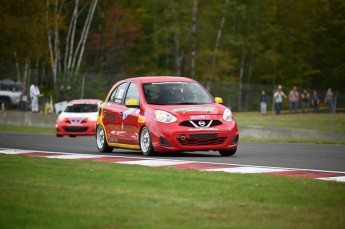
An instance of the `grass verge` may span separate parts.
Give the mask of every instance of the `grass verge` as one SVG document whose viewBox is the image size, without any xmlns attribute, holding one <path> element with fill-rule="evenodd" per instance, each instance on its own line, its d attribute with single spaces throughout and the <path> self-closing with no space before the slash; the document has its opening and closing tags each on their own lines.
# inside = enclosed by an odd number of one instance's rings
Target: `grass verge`
<svg viewBox="0 0 345 229">
<path fill-rule="evenodd" d="M 132 165 L 126 165 L 85 161 L 73 161 L 56 159 L 36 158 L 14 155 L 0 155 L 0 228 L 169 228 L 342 228 L 345 224 L 345 183 L 320 181 L 311 179 L 301 179 L 266 175 L 232 174 L 217 172 L 206 172 L 168 168 L 155 168 Z"/>
<path fill-rule="evenodd" d="M 290 128 L 312 130 L 330 132 L 345 132 L 345 113 L 338 113 L 334 115 L 326 113 L 315 114 L 311 113 L 305 114 L 292 114 L 284 113 L 280 115 L 272 115 L 270 114 L 266 115 L 262 115 L 257 112 L 242 112 L 234 114 L 237 122 L 240 125 L 270 127 L 286 128 Z"/>
<path fill-rule="evenodd" d="M 345 144 L 345 141 L 339 140 L 333 140 L 315 139 L 305 139 L 287 138 L 262 138 L 244 137 L 240 137 L 240 142 L 266 142 L 285 143 L 294 143 L 313 144 Z"/>
<path fill-rule="evenodd" d="M 241 135 L 241 142 L 277 142 L 294 143 L 298 143 L 319 144 L 345 144 L 345 141 L 336 141 L 320 139 L 301 139 L 279 138 L 260 138 L 242 137 Z M 55 134 L 55 130 L 52 128 L 38 127 L 20 126 L 0 125 L 0 132 L 12 132 L 33 133 L 40 133 Z"/>
</svg>

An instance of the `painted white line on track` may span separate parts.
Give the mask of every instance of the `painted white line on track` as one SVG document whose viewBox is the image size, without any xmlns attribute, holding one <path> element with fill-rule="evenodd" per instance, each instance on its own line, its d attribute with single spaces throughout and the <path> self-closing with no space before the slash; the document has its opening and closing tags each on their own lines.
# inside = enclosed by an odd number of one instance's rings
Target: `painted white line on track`
<svg viewBox="0 0 345 229">
<path fill-rule="evenodd" d="M 341 176 L 337 177 L 331 177 L 321 178 L 317 178 L 315 179 L 330 181 L 345 182 L 345 176 Z"/>
<path fill-rule="evenodd" d="M 15 154 L 28 153 L 28 150 L 12 149 L 2 149 L 0 153 L 7 154 Z M 31 150 L 30 152 L 32 152 Z"/>
<path fill-rule="evenodd" d="M 279 169 L 270 168 L 256 167 L 250 167 L 242 166 L 244 167 L 228 168 L 224 168 L 210 169 L 206 169 L 202 171 L 220 171 L 230 173 L 267 173 L 278 172 L 287 171 L 289 170 Z"/>
<path fill-rule="evenodd" d="M 44 156 L 47 158 L 64 159 L 81 159 L 86 158 L 84 159 L 91 158 L 97 158 L 101 157 L 98 155 L 94 155 L 78 154 L 70 154 L 68 155 L 60 155 L 48 156 Z"/>
<path fill-rule="evenodd" d="M 46 151 L 30 150 L 14 149 L 0 148 L 0 154 L 19 154 L 31 156 L 51 158 L 62 159 L 70 159 L 74 160 L 78 159 L 83 160 L 91 159 L 104 158 L 121 158 L 122 160 L 113 163 L 118 163 L 131 165 L 137 165 L 150 166 L 155 167 L 162 166 L 187 165 L 183 167 L 188 167 L 188 164 L 196 163 L 199 164 L 212 165 L 213 167 L 212 169 L 208 169 L 200 167 L 195 169 L 202 171 L 221 171 L 229 173 L 262 173 L 282 175 L 284 176 L 284 172 L 288 172 L 285 175 L 296 172 L 302 174 L 306 174 L 305 178 L 309 177 L 313 174 L 315 179 L 330 181 L 345 182 L 345 172 L 337 171 L 313 170 L 308 169 L 288 168 L 275 167 L 261 166 L 250 165 L 232 164 L 218 163 L 206 162 L 190 161 L 180 160 L 160 159 L 145 157 L 146 158 L 138 157 L 132 157 L 108 155 L 83 154 L 79 154 L 59 152 Z M 325 173 L 330 173 L 328 177 L 325 176 Z M 218 168 L 214 168 L 215 166 L 219 166 Z"/>
<path fill-rule="evenodd" d="M 141 165 L 146 166 L 150 166 L 154 167 L 159 166 L 178 165 L 181 164 L 188 164 L 192 162 L 184 161 L 178 161 L 162 159 L 152 159 L 150 160 L 142 160 L 136 161 L 120 162 L 118 163 L 124 164 Z"/>
</svg>

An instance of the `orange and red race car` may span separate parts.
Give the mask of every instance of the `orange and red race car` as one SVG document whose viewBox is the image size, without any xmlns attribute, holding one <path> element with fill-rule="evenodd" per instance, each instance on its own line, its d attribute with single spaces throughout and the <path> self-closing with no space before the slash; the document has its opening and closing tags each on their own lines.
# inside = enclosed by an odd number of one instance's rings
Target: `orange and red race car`
<svg viewBox="0 0 345 229">
<path fill-rule="evenodd" d="M 231 156 L 235 154 L 238 146 L 239 134 L 236 122 L 230 109 L 220 104 L 223 100 L 219 97 L 213 98 L 205 88 L 193 79 L 182 77 L 143 77 L 131 78 L 117 82 L 111 89 L 104 102 L 100 107 L 96 130 L 96 143 L 100 152 L 111 152 L 113 148 L 140 149 L 144 155 L 151 155 L 157 152 L 207 151 L 212 150 L 217 151 L 223 156 Z"/>
<path fill-rule="evenodd" d="M 65 109 L 59 115 L 56 121 L 56 136 L 61 137 L 65 135 L 68 135 L 72 137 L 80 136 L 95 135 L 96 121 L 98 117 L 98 111 L 99 107 L 102 102 L 101 100 L 93 99 L 81 99 L 77 100 L 71 100 L 67 105 Z"/>
</svg>

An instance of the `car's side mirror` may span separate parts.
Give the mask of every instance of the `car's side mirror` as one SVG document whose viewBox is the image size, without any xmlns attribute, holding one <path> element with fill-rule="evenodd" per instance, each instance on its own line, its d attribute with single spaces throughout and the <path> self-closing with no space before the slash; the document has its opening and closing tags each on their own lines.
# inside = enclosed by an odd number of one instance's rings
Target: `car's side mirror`
<svg viewBox="0 0 345 229">
<path fill-rule="evenodd" d="M 220 104 L 224 103 L 223 102 L 222 98 L 218 97 L 215 97 L 215 99 L 216 103 Z"/>
<path fill-rule="evenodd" d="M 137 108 L 139 107 L 139 103 L 138 100 L 134 99 L 127 99 L 125 103 L 126 107 Z"/>
</svg>

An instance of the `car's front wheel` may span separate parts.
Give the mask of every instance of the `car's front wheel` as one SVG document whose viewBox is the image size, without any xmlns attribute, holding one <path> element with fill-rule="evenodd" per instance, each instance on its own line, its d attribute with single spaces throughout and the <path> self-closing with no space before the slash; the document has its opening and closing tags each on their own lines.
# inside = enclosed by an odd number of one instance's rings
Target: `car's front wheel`
<svg viewBox="0 0 345 229">
<path fill-rule="evenodd" d="M 152 141 L 150 136 L 149 129 L 147 127 L 143 127 L 140 133 L 140 147 L 143 155 L 145 156 L 149 156 L 154 154 L 155 153 L 152 145 Z"/>
<path fill-rule="evenodd" d="M 237 149 L 233 149 L 231 150 L 219 150 L 220 155 L 223 156 L 232 156 L 236 153 Z"/>
<path fill-rule="evenodd" d="M 109 146 L 106 140 L 106 136 L 105 131 L 102 125 L 98 125 L 97 127 L 96 134 L 96 139 L 97 147 L 100 152 L 112 152 L 113 148 Z"/>
</svg>

